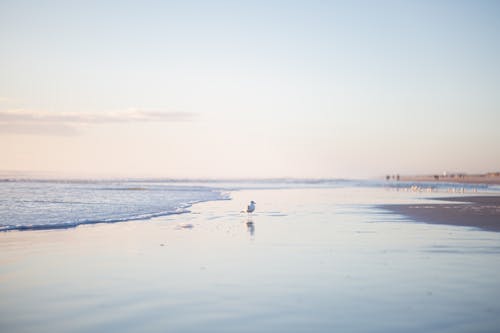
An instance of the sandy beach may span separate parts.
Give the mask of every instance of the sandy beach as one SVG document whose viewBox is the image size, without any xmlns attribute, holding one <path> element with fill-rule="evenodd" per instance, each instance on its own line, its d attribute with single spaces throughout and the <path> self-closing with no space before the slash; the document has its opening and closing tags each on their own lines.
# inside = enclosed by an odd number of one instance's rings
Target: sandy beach
<svg viewBox="0 0 500 333">
<path fill-rule="evenodd" d="M 480 228 L 486 230 L 500 232 L 500 196 L 463 196 L 461 197 L 454 197 L 436 198 L 434 200 L 445 201 L 441 203 L 409 204 L 403 205 L 383 205 L 382 207 L 395 213 L 405 215 L 416 221 L 435 224 L 444 224 Z"/>
<path fill-rule="evenodd" d="M 500 325 L 500 285 L 498 281 L 500 262 L 500 234 L 456 226 L 413 223 L 408 219 L 379 208 L 383 203 L 414 204 L 423 201 L 419 194 L 367 188 L 285 189 L 232 191 L 230 200 L 206 202 L 194 205 L 190 214 L 164 216 L 145 221 L 87 225 L 68 229 L 1 232 L 0 239 L 0 326 L 2 332 L 331 332 L 494 332 Z M 257 201 L 257 211 L 252 217 L 239 212 L 250 199 Z"/>
<path fill-rule="evenodd" d="M 438 175 L 440 174 L 432 175 L 401 175 L 399 179 L 400 181 L 419 182 L 432 182 L 453 183 L 476 184 L 496 185 L 500 185 L 500 172 L 495 173 L 481 174 L 458 174 Z"/>
</svg>

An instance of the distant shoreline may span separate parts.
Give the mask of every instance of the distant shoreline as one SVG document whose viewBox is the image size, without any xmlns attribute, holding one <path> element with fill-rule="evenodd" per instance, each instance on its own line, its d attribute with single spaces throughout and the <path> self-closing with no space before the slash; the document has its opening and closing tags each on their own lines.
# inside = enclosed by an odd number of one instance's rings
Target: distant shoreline
<svg viewBox="0 0 500 333">
<path fill-rule="evenodd" d="M 408 182 L 433 182 L 454 183 L 477 184 L 496 185 L 500 185 L 500 172 L 494 172 L 496 173 L 476 174 L 468 174 L 462 173 L 426 175 L 406 175 L 386 176 L 386 180 L 396 180 Z"/>
<path fill-rule="evenodd" d="M 379 205 L 379 207 L 394 213 L 404 215 L 415 221 L 433 224 L 451 225 L 469 227 L 474 227 L 489 231 L 500 232 L 500 196 L 469 196 L 465 197 L 457 197 L 433 198 L 433 200 L 441 200 L 446 202 L 441 203 L 403 204 Z"/>
</svg>

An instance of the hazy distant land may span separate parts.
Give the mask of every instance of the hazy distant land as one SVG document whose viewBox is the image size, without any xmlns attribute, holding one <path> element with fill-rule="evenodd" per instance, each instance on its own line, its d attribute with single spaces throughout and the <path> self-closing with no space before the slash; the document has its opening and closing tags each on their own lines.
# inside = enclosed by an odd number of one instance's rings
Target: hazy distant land
<svg viewBox="0 0 500 333">
<path fill-rule="evenodd" d="M 457 183 L 480 184 L 500 184 L 500 172 L 489 172 L 491 173 L 478 174 L 456 173 L 443 173 L 439 174 L 417 175 L 387 175 L 386 178 L 388 180 L 411 181 L 420 182 L 436 182 Z"/>
</svg>

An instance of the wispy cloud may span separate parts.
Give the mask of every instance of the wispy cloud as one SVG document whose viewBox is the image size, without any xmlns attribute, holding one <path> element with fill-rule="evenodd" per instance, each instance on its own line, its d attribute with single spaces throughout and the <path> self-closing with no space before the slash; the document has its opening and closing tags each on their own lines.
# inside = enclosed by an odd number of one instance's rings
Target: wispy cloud
<svg viewBox="0 0 500 333">
<path fill-rule="evenodd" d="M 182 122 L 195 120 L 196 114 L 184 112 L 167 112 L 155 110 L 150 110 L 130 109 L 119 111 L 114 111 L 97 113 L 69 112 L 52 112 L 21 109 L 14 109 L 12 110 L 0 110 L 0 129 L 3 133 L 44 134 L 69 135 L 78 133 L 81 127 L 91 125 L 128 123 L 139 122 Z"/>
<path fill-rule="evenodd" d="M 134 122 L 161 122 L 184 121 L 189 121 L 194 118 L 194 114 L 183 112 L 170 112 L 154 111 L 131 109 L 122 111 L 118 111 L 97 113 L 92 113 L 46 112 L 20 109 L 0 111 L 0 122 L 18 122 L 43 123 L 87 124 L 111 123 Z"/>
<path fill-rule="evenodd" d="M 81 132 L 80 128 L 64 124 L 42 123 L 37 124 L 33 123 L 6 123 L 0 122 L 0 134 L 27 134 L 31 135 L 64 136 L 74 136 L 80 134 Z"/>
</svg>

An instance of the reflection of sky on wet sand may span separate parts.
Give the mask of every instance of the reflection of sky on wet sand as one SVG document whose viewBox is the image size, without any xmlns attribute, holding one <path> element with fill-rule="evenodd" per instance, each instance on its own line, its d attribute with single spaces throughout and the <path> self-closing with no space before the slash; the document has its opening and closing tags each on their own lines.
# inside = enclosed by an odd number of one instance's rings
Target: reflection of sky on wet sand
<svg viewBox="0 0 500 333">
<path fill-rule="evenodd" d="M 500 234 L 464 228 L 403 222 L 403 217 L 385 214 L 373 207 L 373 203 L 412 202 L 417 194 L 388 191 L 381 189 L 310 189 L 306 190 L 257 190 L 233 192 L 233 200 L 202 203 L 193 207 L 193 214 L 164 217 L 150 221 L 86 226 L 68 230 L 0 233 L 0 325 L 2 331 L 51 332 L 131 331 L 154 332 L 329 332 L 335 331 L 350 332 L 374 331 L 378 332 L 487 331 L 499 327 L 500 268 Z M 260 203 L 251 218 L 239 213 L 241 206 L 252 199 Z"/>
</svg>

